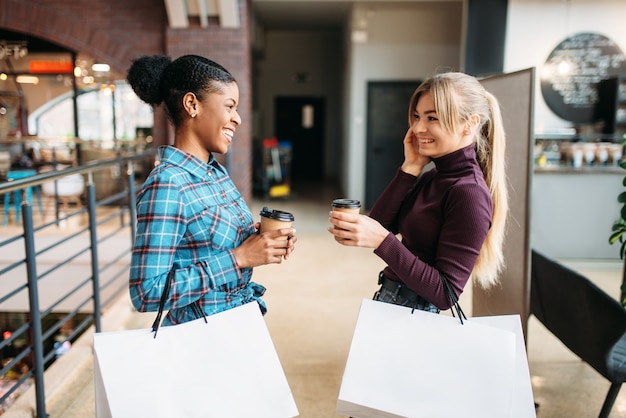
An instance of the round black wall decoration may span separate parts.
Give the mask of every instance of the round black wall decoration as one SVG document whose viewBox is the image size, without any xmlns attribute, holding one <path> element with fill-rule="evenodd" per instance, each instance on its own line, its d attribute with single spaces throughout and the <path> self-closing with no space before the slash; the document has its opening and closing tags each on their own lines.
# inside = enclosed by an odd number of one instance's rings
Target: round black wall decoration
<svg viewBox="0 0 626 418">
<path fill-rule="evenodd" d="M 626 73 L 626 57 L 615 42 L 605 36 L 594 33 L 578 33 L 562 41 L 550 54 L 541 71 L 541 89 L 544 100 L 550 109 L 558 116 L 566 120 L 580 124 L 597 122 L 599 118 L 596 109 L 599 98 L 597 86 L 599 82 L 613 76 Z"/>
</svg>

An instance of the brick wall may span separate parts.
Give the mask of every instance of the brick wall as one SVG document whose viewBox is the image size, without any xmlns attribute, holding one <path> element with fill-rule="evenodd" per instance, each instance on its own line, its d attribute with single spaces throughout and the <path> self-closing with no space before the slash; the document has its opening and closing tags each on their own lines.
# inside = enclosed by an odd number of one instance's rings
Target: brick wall
<svg viewBox="0 0 626 418">
<path fill-rule="evenodd" d="M 251 65 L 248 20 L 249 0 L 239 0 L 241 28 L 223 30 L 215 19 L 210 19 L 208 28 L 201 28 L 198 22 L 191 21 L 189 29 L 172 29 L 168 27 L 164 0 L 0 0 L 0 28 L 36 36 L 64 47 L 75 52 L 88 55 L 101 62 L 106 62 L 116 71 L 125 74 L 132 60 L 142 55 L 167 54 L 173 58 L 189 53 L 207 56 L 221 64 L 231 71 L 238 81 L 240 92 L 240 102 L 239 109 L 243 122 L 237 132 L 229 155 L 219 159 L 227 164 L 231 176 L 246 200 L 252 198 L 251 155 Z M 172 131 L 168 127 L 164 112 L 158 109 L 155 112 L 154 138 L 156 144 L 172 143 Z"/>
<path fill-rule="evenodd" d="M 226 164 L 233 180 L 247 201 L 252 195 L 252 148 L 251 65 L 251 57 L 248 26 L 235 29 L 220 29 L 218 21 L 209 18 L 209 27 L 201 28 L 198 24 L 187 29 L 167 29 L 165 37 L 166 49 L 166 54 L 174 58 L 187 54 L 195 54 L 205 56 L 219 63 L 232 73 L 237 80 L 240 94 L 238 110 L 243 123 L 238 127 L 229 152 L 226 156 L 217 156 L 222 163 Z M 240 0 L 240 9 L 242 13 L 240 17 L 242 23 L 248 21 L 246 0 Z"/>
</svg>

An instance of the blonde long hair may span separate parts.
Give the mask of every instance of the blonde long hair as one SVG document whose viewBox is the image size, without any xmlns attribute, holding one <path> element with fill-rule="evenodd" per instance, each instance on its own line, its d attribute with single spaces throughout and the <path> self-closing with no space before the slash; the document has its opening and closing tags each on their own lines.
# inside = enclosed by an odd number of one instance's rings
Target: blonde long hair
<svg viewBox="0 0 626 418">
<path fill-rule="evenodd" d="M 449 72 L 436 75 L 422 83 L 414 93 L 409 108 L 409 120 L 413 113 L 418 101 L 422 94 L 429 92 L 432 97 L 438 118 L 444 130 L 455 135 L 473 115 L 478 115 L 480 119 L 479 127 L 475 131 L 474 141 L 476 148 L 477 158 L 493 201 L 492 224 L 472 272 L 473 280 L 483 288 L 489 288 L 499 282 L 499 275 L 505 263 L 502 249 L 506 230 L 506 222 L 508 211 L 508 193 L 505 166 L 505 149 L 506 145 L 504 128 L 498 101 L 491 93 L 487 92 L 476 78 L 460 72 Z"/>
</svg>

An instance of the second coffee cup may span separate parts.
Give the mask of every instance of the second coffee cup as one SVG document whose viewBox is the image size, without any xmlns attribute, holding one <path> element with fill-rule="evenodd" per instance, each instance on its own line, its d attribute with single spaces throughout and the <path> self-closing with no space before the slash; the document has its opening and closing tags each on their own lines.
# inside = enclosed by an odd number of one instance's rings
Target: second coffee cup
<svg viewBox="0 0 626 418">
<path fill-rule="evenodd" d="M 260 213 L 261 218 L 260 222 L 261 224 L 260 228 L 260 232 L 265 232 L 267 231 L 285 228 L 290 228 L 292 224 L 295 219 L 292 213 L 279 210 L 272 209 L 267 207 L 263 207 Z"/>
<path fill-rule="evenodd" d="M 337 199 L 333 200 L 332 205 L 332 210 L 344 212 L 354 214 L 360 214 L 361 203 L 359 200 L 349 199 L 341 199 Z M 333 227 L 336 229 L 340 229 L 341 228 Z"/>
<path fill-rule="evenodd" d="M 355 214 L 360 214 L 361 203 L 359 200 L 349 199 L 335 199 L 332 203 L 332 209 L 336 211 L 340 211 Z"/>
</svg>

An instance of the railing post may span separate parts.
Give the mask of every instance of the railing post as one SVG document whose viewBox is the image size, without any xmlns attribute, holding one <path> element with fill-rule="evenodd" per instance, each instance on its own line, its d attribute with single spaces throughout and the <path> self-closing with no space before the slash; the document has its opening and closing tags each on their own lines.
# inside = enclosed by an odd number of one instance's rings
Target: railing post
<svg viewBox="0 0 626 418">
<path fill-rule="evenodd" d="M 100 296 L 99 273 L 98 245 L 97 238 L 96 194 L 92 171 L 89 171 L 88 175 L 87 192 L 87 208 L 89 216 L 90 241 L 92 260 L 91 264 L 92 268 L 92 281 L 93 291 L 94 313 L 94 323 L 96 332 L 101 332 L 101 301 Z"/>
<path fill-rule="evenodd" d="M 58 190 L 58 181 L 54 179 L 54 206 L 55 218 L 57 227 L 61 226 L 60 225 L 59 219 L 60 217 L 60 210 Z M 57 172 L 57 166 L 56 147 L 52 147 L 52 170 Z"/>
<path fill-rule="evenodd" d="M 118 182 L 119 192 L 121 193 L 124 189 L 124 181 L 123 176 L 124 170 L 124 166 L 123 162 L 119 162 L 118 167 L 118 174 L 119 172 Z M 123 227 L 124 223 L 124 215 L 123 211 L 120 211 L 120 226 Z M 116 155 L 119 159 L 122 155 L 121 150 L 118 147 Z M 123 201 L 120 201 L 120 208 L 122 204 L 123 206 Z"/>
<path fill-rule="evenodd" d="M 136 201 L 135 178 L 133 162 L 129 160 L 128 167 L 128 199 L 130 219 L 131 233 L 131 246 L 134 244 L 136 231 Z"/>
<path fill-rule="evenodd" d="M 30 317 L 31 324 L 30 328 L 32 345 L 33 349 L 34 377 L 36 404 L 36 418 L 47 418 L 45 402 L 44 377 L 44 363 L 43 342 L 40 311 L 39 307 L 38 284 L 38 280 L 36 266 L 36 259 L 34 229 L 32 211 L 32 206 L 23 195 L 22 204 L 22 213 L 26 262 Z"/>
</svg>

